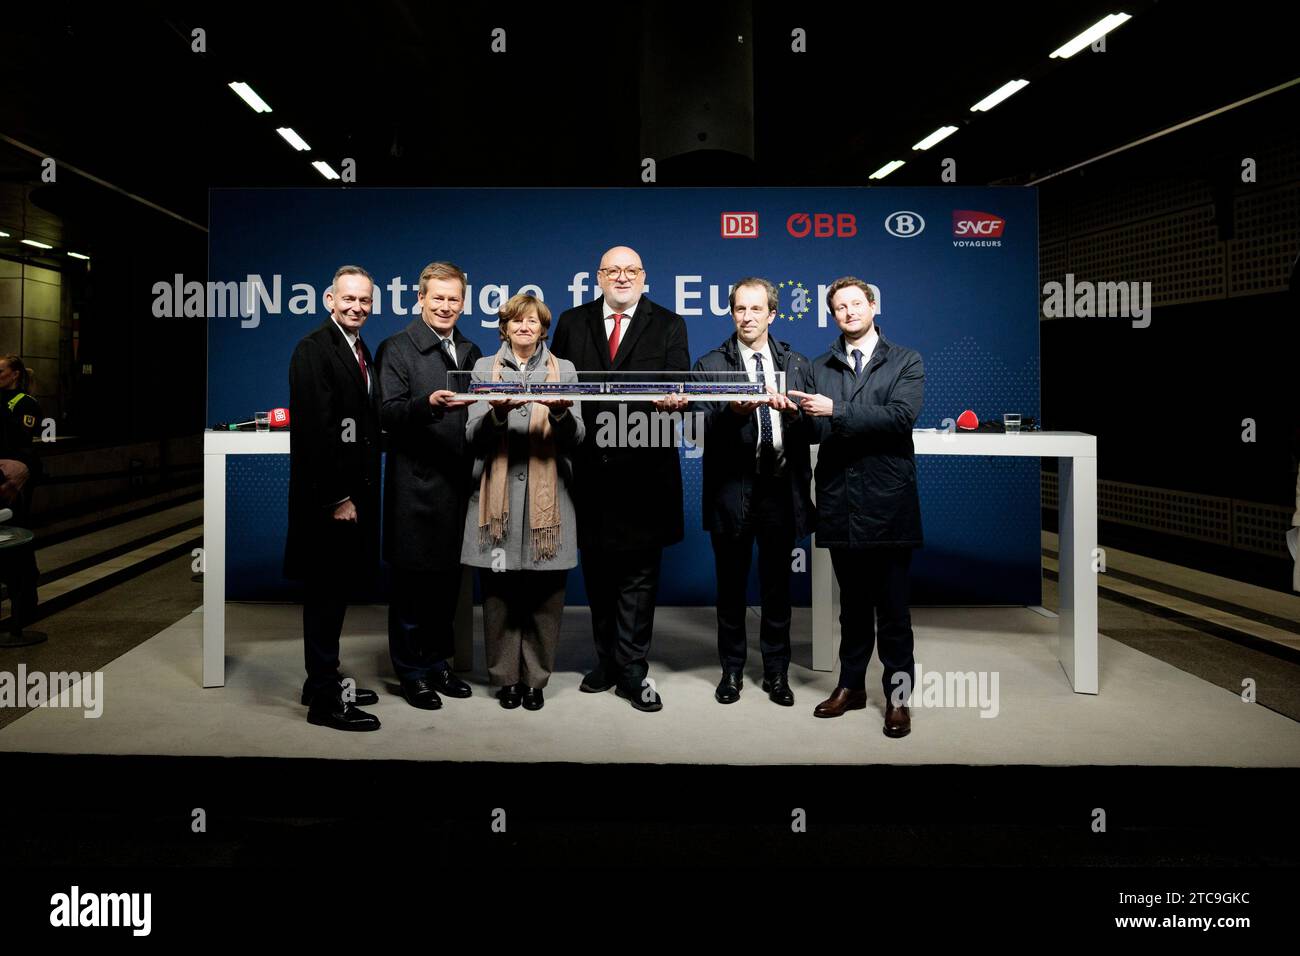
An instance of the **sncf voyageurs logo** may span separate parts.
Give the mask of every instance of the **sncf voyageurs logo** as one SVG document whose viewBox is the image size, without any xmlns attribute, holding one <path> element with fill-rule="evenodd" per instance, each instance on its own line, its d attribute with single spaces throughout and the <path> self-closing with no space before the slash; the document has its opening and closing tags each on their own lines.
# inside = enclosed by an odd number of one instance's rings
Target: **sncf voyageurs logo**
<svg viewBox="0 0 1300 956">
<path fill-rule="evenodd" d="M 976 247 L 1001 246 L 1001 239 L 1006 222 L 1004 218 L 990 213 L 971 210 L 953 210 L 953 247 Z"/>
</svg>

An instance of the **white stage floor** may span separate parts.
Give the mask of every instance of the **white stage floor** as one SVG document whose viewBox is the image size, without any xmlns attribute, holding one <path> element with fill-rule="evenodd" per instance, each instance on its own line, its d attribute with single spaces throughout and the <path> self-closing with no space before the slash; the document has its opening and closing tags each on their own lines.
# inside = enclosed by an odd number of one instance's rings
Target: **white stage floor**
<svg viewBox="0 0 1300 956">
<path fill-rule="evenodd" d="M 997 716 L 982 718 L 980 707 L 913 707 L 913 734 L 895 741 L 881 734 L 883 704 L 878 663 L 868 674 L 869 708 L 834 720 L 815 719 L 811 709 L 836 686 L 834 674 L 811 671 L 811 618 L 807 609 L 796 609 L 794 659 L 790 673 L 796 707 L 778 708 L 761 692 L 756 615 L 752 615 L 750 660 L 741 701 L 724 707 L 712 698 L 718 676 L 712 607 L 658 609 L 650 671 L 666 704 L 659 714 L 641 714 L 611 692 L 588 696 L 577 688 L 592 655 L 588 610 L 567 609 L 558 665 L 541 712 L 501 710 L 487 685 L 477 609 L 473 699 L 447 701 L 439 712 L 416 711 L 397 696 L 387 658 L 385 607 L 350 608 L 345 627 L 344 670 L 381 694 L 380 704 L 367 708 L 384 722 L 378 733 L 348 734 L 309 725 L 297 700 L 302 680 L 300 610 L 294 605 L 230 604 L 227 611 L 227 687 L 201 688 L 201 609 L 105 667 L 103 715 L 91 720 L 75 709 L 37 708 L 0 731 L 0 751 L 63 753 L 530 762 L 741 764 L 939 764 L 1300 766 L 1300 724 L 1103 636 L 1100 643 L 1100 695 L 1073 694 L 1055 654 L 1056 621 L 1024 608 L 917 608 L 913 613 L 921 672 L 997 672 Z"/>
</svg>

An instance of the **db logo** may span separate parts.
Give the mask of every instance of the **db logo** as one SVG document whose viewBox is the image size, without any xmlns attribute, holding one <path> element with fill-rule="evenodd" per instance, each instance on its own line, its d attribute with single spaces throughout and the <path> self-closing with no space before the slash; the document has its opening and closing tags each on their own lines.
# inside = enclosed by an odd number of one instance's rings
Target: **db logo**
<svg viewBox="0 0 1300 956">
<path fill-rule="evenodd" d="M 787 230 L 792 237 L 805 238 L 811 233 L 814 237 L 823 238 L 831 237 L 848 238 L 857 235 L 856 216 L 851 213 L 816 213 L 812 214 L 802 213 L 794 213 L 787 220 Z"/>
<path fill-rule="evenodd" d="M 885 227 L 888 233 L 898 238 L 910 238 L 921 234 L 925 227 L 925 220 L 919 213 L 911 211 L 898 211 L 889 215 L 885 221 Z"/>
<path fill-rule="evenodd" d="M 270 411 L 270 424 L 274 427 L 283 427 L 288 424 L 289 416 L 288 410 L 283 408 L 278 408 Z"/>
<path fill-rule="evenodd" d="M 726 238 L 758 238 L 758 214 L 754 212 L 724 212 L 721 216 L 721 237 Z"/>
<path fill-rule="evenodd" d="M 953 235 L 959 237 L 1001 238 L 1006 220 L 991 213 L 968 210 L 953 210 Z"/>
</svg>

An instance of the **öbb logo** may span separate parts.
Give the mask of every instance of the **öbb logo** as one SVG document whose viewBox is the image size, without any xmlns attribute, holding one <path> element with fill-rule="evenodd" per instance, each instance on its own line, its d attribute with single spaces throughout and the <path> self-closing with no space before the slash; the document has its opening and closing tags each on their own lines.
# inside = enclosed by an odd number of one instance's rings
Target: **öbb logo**
<svg viewBox="0 0 1300 956">
<path fill-rule="evenodd" d="M 957 237 L 992 238 L 998 238 L 1002 236 L 1006 220 L 996 215 L 984 212 L 968 210 L 953 210 L 953 235 Z"/>
<path fill-rule="evenodd" d="M 787 220 L 787 230 L 794 238 L 804 238 L 810 234 L 818 238 L 849 238 L 857 235 L 856 216 L 851 213 L 794 213 Z"/>
<path fill-rule="evenodd" d="M 758 238 L 758 214 L 754 212 L 722 212 L 721 217 L 721 238 Z"/>
</svg>

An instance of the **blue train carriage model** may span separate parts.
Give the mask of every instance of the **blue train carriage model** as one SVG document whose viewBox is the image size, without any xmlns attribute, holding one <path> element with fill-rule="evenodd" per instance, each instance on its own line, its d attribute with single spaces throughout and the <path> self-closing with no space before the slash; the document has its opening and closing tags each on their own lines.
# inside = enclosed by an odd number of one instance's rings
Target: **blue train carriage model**
<svg viewBox="0 0 1300 956">
<path fill-rule="evenodd" d="M 607 386 L 606 394 L 646 394 L 661 395 L 684 392 L 682 383 L 652 382 L 609 382 Z"/>
<path fill-rule="evenodd" d="M 602 388 L 600 383 L 566 382 L 533 382 L 528 385 L 529 393 L 542 394 L 558 393 L 565 394 L 602 394 Z"/>
<path fill-rule="evenodd" d="M 495 382 L 491 381 L 477 381 L 470 384 L 469 393 L 521 393 L 525 390 L 523 383 L 506 381 Z"/>
<path fill-rule="evenodd" d="M 700 382 L 686 383 L 682 389 L 685 393 L 701 395 L 714 394 L 765 394 L 765 389 L 759 383 L 747 381 L 732 382 Z"/>
</svg>

